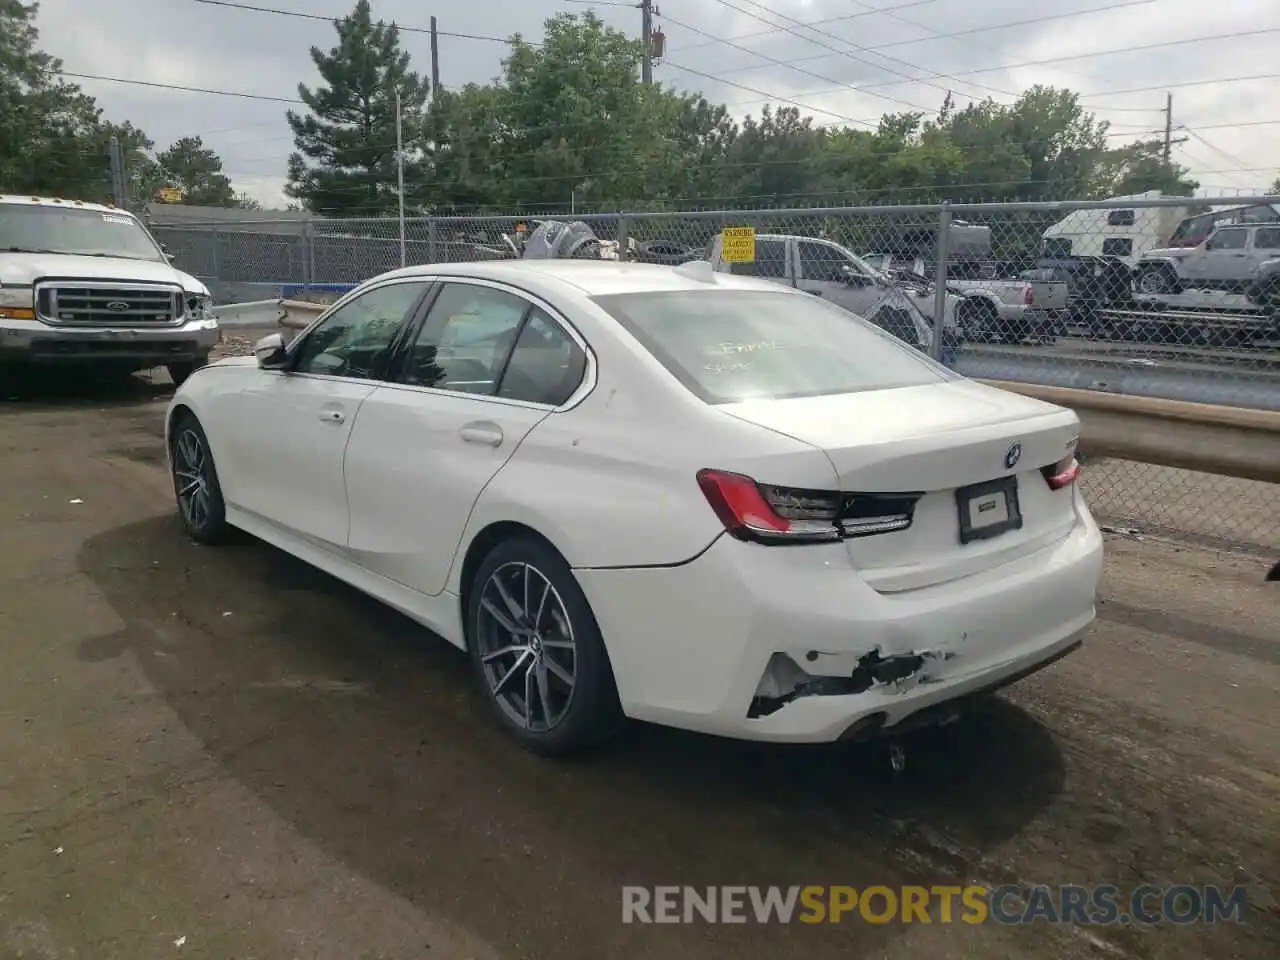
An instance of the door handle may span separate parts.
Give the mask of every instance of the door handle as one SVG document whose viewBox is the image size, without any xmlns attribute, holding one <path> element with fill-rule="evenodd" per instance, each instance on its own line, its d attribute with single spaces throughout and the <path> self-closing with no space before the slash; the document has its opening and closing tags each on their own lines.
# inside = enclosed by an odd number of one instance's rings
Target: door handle
<svg viewBox="0 0 1280 960">
<path fill-rule="evenodd" d="M 500 446 L 504 439 L 502 431 L 498 425 L 491 422 L 475 422 L 463 426 L 459 431 L 462 441 L 482 444 L 494 447 Z"/>
<path fill-rule="evenodd" d="M 327 409 L 322 411 L 317 415 L 322 422 L 340 424 L 345 422 L 345 412 L 335 409 Z"/>
</svg>

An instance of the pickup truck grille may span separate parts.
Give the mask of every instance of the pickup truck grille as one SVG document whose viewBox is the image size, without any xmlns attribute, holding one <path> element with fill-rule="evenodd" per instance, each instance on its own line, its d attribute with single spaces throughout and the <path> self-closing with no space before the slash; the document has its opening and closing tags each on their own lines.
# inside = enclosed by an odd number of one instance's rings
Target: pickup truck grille
<svg viewBox="0 0 1280 960">
<path fill-rule="evenodd" d="M 68 282 L 38 285 L 36 293 L 36 306 L 39 319 L 51 325 L 64 326 L 95 326 L 140 327 L 173 326 L 182 322 L 185 314 L 185 303 L 182 291 L 174 287 L 148 284 L 90 284 Z"/>
</svg>

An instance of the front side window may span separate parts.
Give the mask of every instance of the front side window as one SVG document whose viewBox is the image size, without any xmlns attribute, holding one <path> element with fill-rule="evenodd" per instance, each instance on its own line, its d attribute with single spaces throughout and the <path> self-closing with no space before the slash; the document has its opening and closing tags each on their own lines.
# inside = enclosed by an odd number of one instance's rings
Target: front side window
<svg viewBox="0 0 1280 960">
<path fill-rule="evenodd" d="M 595 298 L 595 302 L 610 314 L 694 394 L 710 404 L 846 393 L 944 382 L 956 376 L 860 317 L 824 301 L 807 295 L 736 290 L 687 290 L 609 295 Z"/>
<path fill-rule="evenodd" d="M 164 261 L 162 252 L 139 222 L 128 214 L 97 211 L 64 206 L 6 203 L 0 205 L 0 252 L 23 252 L 112 257 L 153 261 Z"/>
<path fill-rule="evenodd" d="M 298 348 L 292 368 L 295 372 L 376 380 L 383 375 L 392 344 L 401 324 L 422 295 L 425 284 L 414 282 L 387 285 L 368 291 L 334 311 L 312 330 Z"/>
<path fill-rule="evenodd" d="M 801 275 L 808 280 L 838 282 L 846 279 L 846 268 L 852 269 L 851 260 L 835 247 L 820 243 L 802 241 L 798 242 L 798 252 L 801 265 Z"/>
<path fill-rule="evenodd" d="M 1132 238 L 1108 238 L 1103 240 L 1102 251 L 1103 256 L 1109 256 L 1126 257 L 1132 254 Z"/>
<path fill-rule="evenodd" d="M 419 334 L 410 348 L 400 380 L 406 384 L 491 396 L 495 395 L 503 369 L 531 304 L 521 297 L 489 287 L 460 283 L 445 283 L 432 306 Z"/>
</svg>

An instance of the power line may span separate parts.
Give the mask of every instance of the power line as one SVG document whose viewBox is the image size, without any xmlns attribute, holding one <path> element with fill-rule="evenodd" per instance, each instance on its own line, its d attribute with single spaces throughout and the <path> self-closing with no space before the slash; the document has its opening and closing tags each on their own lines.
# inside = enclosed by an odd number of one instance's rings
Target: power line
<svg viewBox="0 0 1280 960">
<path fill-rule="evenodd" d="M 865 48 L 874 51 L 913 44 L 973 35 L 980 33 L 1031 25 L 1074 17 L 1160 2 L 1162 0 L 1125 0 L 1103 7 L 1040 16 L 1027 19 L 945 33 L 938 33 L 934 36 L 872 44 Z M 917 2 L 846 16 L 808 22 L 808 27 L 878 14 L 888 14 L 924 4 Z M 771 30 L 739 35 L 731 39 L 740 40 L 765 36 L 772 36 L 776 33 Z M 707 45 L 702 43 L 678 48 L 671 52 L 677 52 Z M 923 0 L 929 4 L 939 0 Z"/>
<path fill-rule="evenodd" d="M 262 101 L 297 104 L 303 104 L 302 100 L 298 99 L 236 91 L 231 91 L 182 85 L 165 82 L 156 82 L 110 76 L 62 71 L 62 75 L 67 77 L 170 90 L 214 95 Z"/>
<path fill-rule="evenodd" d="M 1149 92 L 1200 86 L 1241 82 L 1267 81 L 1280 80 L 1280 74 L 1265 74 L 1234 77 L 1205 79 L 1162 84 L 1118 90 L 1092 93 L 1081 95 L 1090 99 L 1098 97 L 1129 95 L 1135 93 Z M 1165 108 L 1153 108 L 1148 112 L 1163 112 Z M 1089 107 L 1088 103 L 1080 106 Z M 1146 108 L 1132 108 L 1136 110 Z"/>
<path fill-rule="evenodd" d="M 750 17 L 760 22 L 782 30 L 811 44 L 821 47 L 855 62 L 902 77 L 909 81 L 926 85 L 950 94 L 950 89 L 919 77 L 914 77 L 892 67 L 879 64 L 806 35 L 784 24 L 771 23 L 762 17 L 727 0 L 714 0 L 719 4 Z M 886 59 L 903 64 L 911 69 L 919 70 L 923 69 L 914 64 L 889 56 L 876 54 Z M 770 12 L 770 15 L 806 27 L 804 23 L 787 16 Z M 926 70 L 927 75 L 950 79 L 955 79 L 955 75 L 947 75 Z M 850 42 L 841 40 L 858 50 L 866 49 Z M 768 10 L 752 0 L 746 0 L 754 6 Z M 1005 95 L 1013 96 L 1003 91 L 995 91 Z"/>
<path fill-rule="evenodd" d="M 1119 55 L 1198 43 L 1258 36 L 1280 32 L 1280 27 L 1271 27 L 1203 37 L 1186 38 L 1117 49 L 1112 49 L 1001 65 L 993 67 L 972 68 L 954 73 L 953 77 L 1047 65 L 1074 60 Z M 904 81 L 881 81 L 861 86 L 860 93 L 869 89 L 900 85 Z M 844 88 L 803 91 L 796 95 L 808 97 L 842 92 Z M 718 75 L 709 75 L 711 79 L 734 86 L 742 85 L 723 79 L 725 75 L 742 71 L 734 70 Z M 1167 89 L 1170 85 L 1162 85 L 1154 89 Z"/>
<path fill-rule="evenodd" d="M 669 15 L 664 15 L 665 20 L 701 35 L 711 37 L 718 42 L 760 58 L 779 66 L 832 83 L 841 83 L 837 79 L 797 66 L 792 62 L 781 60 L 738 44 L 730 40 L 723 40 L 701 29 L 685 23 Z M 927 112 L 928 108 L 922 107 L 909 101 L 887 95 L 875 93 L 871 95 L 883 100 L 903 105 L 915 110 L 923 110 Z M 845 84 L 845 89 L 851 92 L 859 92 L 855 84 Z"/>
<path fill-rule="evenodd" d="M 266 7 L 227 0 L 193 0 L 197 3 L 232 9 L 331 23 L 342 18 Z M 437 30 L 437 35 L 470 40 L 493 42 L 505 44 L 511 43 L 510 38 Z M 431 27 L 406 26 L 392 23 L 400 31 L 405 32 L 431 34 Z"/>
<path fill-rule="evenodd" d="M 915 7 L 937 3 L 942 0 L 913 0 L 909 2 L 889 7 L 880 8 L 876 10 L 825 18 L 814 21 L 808 21 L 805 25 L 810 27 L 841 22 L 845 22 L 879 14 L 894 12 Z M 735 41 L 765 36 L 775 36 L 775 30 L 742 34 L 729 38 Z M 709 46 L 711 43 L 696 43 L 675 48 L 670 52 L 676 52 Z"/>
</svg>

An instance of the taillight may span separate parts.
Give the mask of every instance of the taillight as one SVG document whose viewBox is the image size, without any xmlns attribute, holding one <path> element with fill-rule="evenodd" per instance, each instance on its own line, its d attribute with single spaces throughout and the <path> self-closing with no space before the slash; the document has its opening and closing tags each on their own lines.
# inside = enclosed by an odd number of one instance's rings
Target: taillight
<svg viewBox="0 0 1280 960">
<path fill-rule="evenodd" d="M 730 534 L 738 539 L 778 543 L 808 543 L 841 540 L 842 534 L 836 522 L 841 509 L 841 494 L 760 484 L 745 475 L 709 469 L 698 471 L 697 481 L 709 504 Z"/>
<path fill-rule="evenodd" d="M 1069 486 L 1079 477 L 1080 467 L 1077 458 L 1072 454 L 1055 464 L 1043 467 L 1041 471 L 1045 478 L 1051 490 L 1059 490 Z"/>
</svg>

